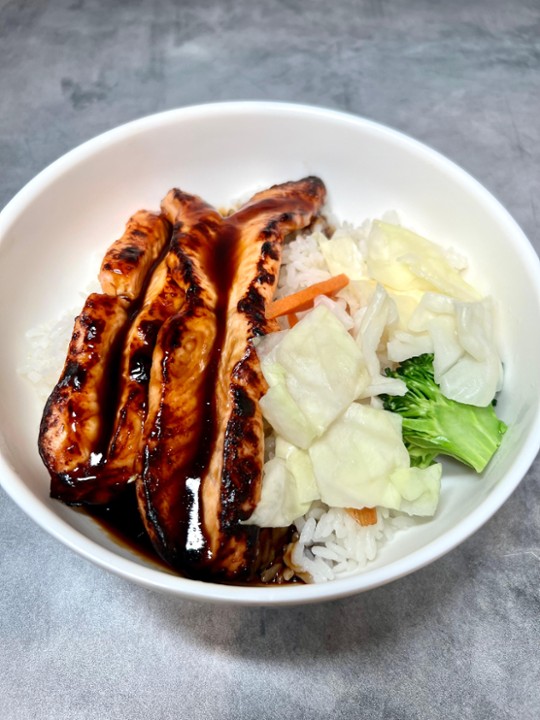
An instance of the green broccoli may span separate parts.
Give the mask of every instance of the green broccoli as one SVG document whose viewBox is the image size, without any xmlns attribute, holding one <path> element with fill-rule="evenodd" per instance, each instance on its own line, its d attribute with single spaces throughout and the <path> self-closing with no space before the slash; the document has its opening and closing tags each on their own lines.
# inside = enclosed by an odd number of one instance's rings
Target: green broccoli
<svg viewBox="0 0 540 720">
<path fill-rule="evenodd" d="M 442 454 L 451 456 L 481 473 L 499 446 L 507 428 L 506 424 L 497 418 L 493 406 L 478 407 L 457 402 L 446 398 L 434 380 L 433 354 L 424 354 L 402 362 L 395 371 L 387 369 L 385 375 L 403 380 L 409 389 L 404 396 L 382 395 L 384 408 L 402 416 L 403 422 L 402 427 L 403 439 L 409 453 L 412 465 L 423 468 L 433 463 L 436 456 Z"/>
</svg>

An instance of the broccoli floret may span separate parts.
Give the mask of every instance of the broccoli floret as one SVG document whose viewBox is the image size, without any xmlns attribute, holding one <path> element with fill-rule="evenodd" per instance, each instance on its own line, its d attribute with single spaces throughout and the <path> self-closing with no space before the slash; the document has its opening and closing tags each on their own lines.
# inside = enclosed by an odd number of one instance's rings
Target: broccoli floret
<svg viewBox="0 0 540 720">
<path fill-rule="evenodd" d="M 493 406 L 478 407 L 457 402 L 444 396 L 434 379 L 433 354 L 424 354 L 402 362 L 395 371 L 386 370 L 386 376 L 402 379 L 409 388 L 404 396 L 382 395 L 384 408 L 402 416 L 403 439 L 409 453 L 412 465 L 423 468 L 433 463 L 436 456 L 440 454 L 451 456 L 479 472 L 483 470 L 499 446 L 508 426 L 496 416 Z"/>
</svg>

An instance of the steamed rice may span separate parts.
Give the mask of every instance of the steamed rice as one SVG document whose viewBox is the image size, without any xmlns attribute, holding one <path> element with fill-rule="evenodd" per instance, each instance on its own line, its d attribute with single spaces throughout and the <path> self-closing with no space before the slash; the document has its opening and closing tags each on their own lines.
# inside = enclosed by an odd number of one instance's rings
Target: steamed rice
<svg viewBox="0 0 540 720">
<path fill-rule="evenodd" d="M 66 313 L 58 321 L 43 324 L 27 331 L 26 338 L 28 345 L 28 351 L 24 361 L 19 368 L 19 373 L 25 377 L 33 383 L 41 400 L 45 401 L 58 379 L 66 357 L 66 349 L 73 326 L 73 319 L 76 313 Z"/>
<path fill-rule="evenodd" d="M 411 517 L 382 508 L 377 508 L 377 524 L 363 527 L 345 510 L 340 508 L 331 508 L 319 502 L 313 504 L 308 513 L 294 522 L 299 533 L 299 539 L 294 543 L 290 556 L 289 564 L 298 574 L 307 573 L 314 582 L 323 582 L 356 573 L 376 558 L 380 546 L 392 538 L 396 531 L 414 524 L 415 520 Z"/>
<path fill-rule="evenodd" d="M 56 320 L 47 322 L 28 330 L 25 335 L 27 342 L 27 352 L 24 360 L 18 369 L 19 374 L 28 379 L 34 386 L 37 394 L 44 403 L 56 384 L 65 362 L 67 349 L 73 329 L 74 318 L 79 314 L 82 305 L 90 293 L 101 291 L 99 284 L 95 279 L 88 283 L 80 294 L 81 300 L 80 304 L 66 311 Z M 99 268 L 100 261 L 96 255 L 93 259 L 93 265 Z M 97 268 L 95 274 L 97 279 Z"/>
</svg>

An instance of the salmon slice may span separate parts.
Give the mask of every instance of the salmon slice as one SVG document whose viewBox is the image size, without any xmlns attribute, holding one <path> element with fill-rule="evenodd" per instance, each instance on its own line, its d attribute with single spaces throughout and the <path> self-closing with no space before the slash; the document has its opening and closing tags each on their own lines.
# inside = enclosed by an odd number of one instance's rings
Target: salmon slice
<svg viewBox="0 0 540 720">
<path fill-rule="evenodd" d="M 214 410 L 215 424 L 211 456 L 202 476 L 200 486 L 200 500 L 202 508 L 202 529 L 208 545 L 208 556 L 211 574 L 226 579 L 243 579 L 250 576 L 262 560 L 259 556 L 258 528 L 239 524 L 251 515 L 260 498 L 264 447 L 263 421 L 258 402 L 267 388 L 252 341 L 257 337 L 278 329 L 277 321 L 266 319 L 265 310 L 275 291 L 280 267 L 283 241 L 290 233 L 304 229 L 311 224 L 323 205 L 326 194 L 324 184 L 317 178 L 309 177 L 302 180 L 278 185 L 256 195 L 243 207 L 226 221 L 236 229 L 234 272 L 227 303 L 224 332 L 215 383 Z"/>
<path fill-rule="evenodd" d="M 208 375 L 217 333 L 216 310 L 219 295 L 213 280 L 214 246 L 222 226 L 222 218 L 214 209 L 199 200 L 194 205 L 194 197 L 173 189 L 164 200 L 161 207 L 174 225 L 171 249 L 167 257 L 167 269 L 184 294 L 183 306 L 165 321 L 159 332 L 153 354 L 148 393 L 148 409 L 143 438 L 144 453 L 142 473 L 137 480 L 137 495 L 140 512 L 148 534 L 159 554 L 174 567 L 186 568 L 186 556 L 199 553 L 197 513 L 191 511 L 197 503 L 194 471 L 204 429 Z"/>
<path fill-rule="evenodd" d="M 139 476 L 142 470 L 143 431 L 148 405 L 148 388 L 150 380 L 152 360 L 158 334 L 165 321 L 179 313 L 186 303 L 186 293 L 189 288 L 184 279 L 181 271 L 185 258 L 179 249 L 178 234 L 203 223 L 220 222 L 217 213 L 199 198 L 179 191 L 172 191 L 163 202 L 163 210 L 175 231 L 168 253 L 158 266 L 149 282 L 141 308 L 134 320 L 128 333 L 122 354 L 119 399 L 114 426 L 108 450 L 106 464 L 102 469 L 101 484 L 116 488 Z"/>
<path fill-rule="evenodd" d="M 109 502 L 125 484 L 125 477 L 105 476 L 107 448 L 117 390 L 118 360 L 122 342 L 129 325 L 129 319 L 143 289 L 155 260 L 161 254 L 170 234 L 171 226 L 163 215 L 142 210 L 134 214 L 127 223 L 125 234 L 110 246 L 104 258 L 99 276 L 104 292 L 90 295 L 80 315 L 76 320 L 64 370 L 46 405 L 42 418 L 38 443 L 41 455 L 51 475 L 51 495 L 70 504 L 103 504 Z"/>
<path fill-rule="evenodd" d="M 163 251 L 170 236 L 170 225 L 163 215 L 145 210 L 139 210 L 128 220 L 124 234 L 109 247 L 103 259 L 99 275 L 99 280 L 105 294 L 123 296 L 132 301 L 139 297 L 148 274 L 150 270 Z"/>
<path fill-rule="evenodd" d="M 87 489 L 93 485 L 96 467 L 102 460 L 100 446 L 105 430 L 103 408 L 109 386 L 107 369 L 115 353 L 117 341 L 127 324 L 129 303 L 125 298 L 95 293 L 89 296 L 80 315 L 76 319 L 63 371 L 46 404 L 41 422 L 38 442 L 40 454 L 51 476 L 51 495 L 68 503 L 79 503 L 84 499 Z"/>
</svg>

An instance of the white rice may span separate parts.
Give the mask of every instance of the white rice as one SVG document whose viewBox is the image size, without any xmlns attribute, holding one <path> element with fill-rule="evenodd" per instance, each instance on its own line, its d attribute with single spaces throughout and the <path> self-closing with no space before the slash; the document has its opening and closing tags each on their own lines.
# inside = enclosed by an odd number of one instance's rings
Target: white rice
<svg viewBox="0 0 540 720">
<path fill-rule="evenodd" d="M 45 401 L 57 381 L 65 361 L 68 344 L 73 328 L 73 322 L 77 311 L 72 314 L 68 312 L 55 321 L 46 323 L 29 330 L 26 334 L 28 349 L 25 360 L 18 369 L 19 374 L 26 378 L 35 386 L 36 392 L 42 401 Z"/>
<path fill-rule="evenodd" d="M 322 582 L 348 576 L 362 570 L 367 564 L 375 559 L 382 544 L 390 540 L 396 532 L 415 523 L 414 518 L 383 508 L 377 508 L 377 523 L 369 526 L 362 526 L 343 508 L 331 508 L 318 501 L 312 505 L 308 513 L 294 522 L 299 533 L 299 538 L 294 544 L 288 558 L 288 565 L 302 576 L 307 573 L 311 582 Z"/>
<path fill-rule="evenodd" d="M 46 322 L 27 331 L 25 335 L 27 342 L 27 352 L 24 360 L 18 369 L 18 373 L 32 383 L 40 399 L 45 402 L 57 382 L 65 362 L 67 351 L 73 328 L 75 318 L 80 312 L 87 296 L 93 292 L 102 292 L 97 280 L 92 280 L 80 294 L 81 299 L 80 304 L 64 312 L 57 319 Z"/>
</svg>

